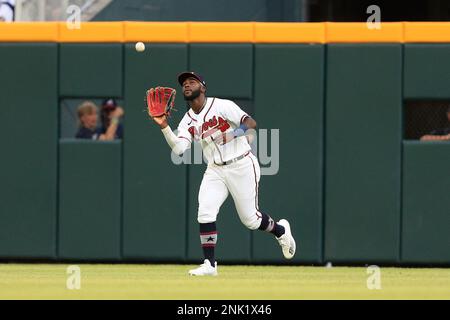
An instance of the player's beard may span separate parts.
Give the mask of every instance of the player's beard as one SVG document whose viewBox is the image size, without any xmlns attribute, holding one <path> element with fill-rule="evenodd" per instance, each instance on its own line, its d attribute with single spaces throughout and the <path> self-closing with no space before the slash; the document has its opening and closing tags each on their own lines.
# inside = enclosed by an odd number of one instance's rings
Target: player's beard
<svg viewBox="0 0 450 320">
<path fill-rule="evenodd" d="M 184 95 L 184 99 L 187 101 L 192 101 L 199 97 L 201 93 L 200 87 L 199 89 L 195 90 L 196 91 L 192 90 L 191 93 L 191 95 L 189 96 Z"/>
</svg>

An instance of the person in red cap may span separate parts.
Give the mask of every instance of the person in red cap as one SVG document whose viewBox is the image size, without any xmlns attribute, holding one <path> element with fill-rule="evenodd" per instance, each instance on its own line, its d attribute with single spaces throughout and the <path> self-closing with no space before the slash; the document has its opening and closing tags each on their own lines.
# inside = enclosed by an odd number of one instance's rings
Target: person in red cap
<svg viewBox="0 0 450 320">
<path fill-rule="evenodd" d="M 102 104 L 101 111 L 101 125 L 100 130 L 102 134 L 106 134 L 106 133 L 112 124 L 116 128 L 114 134 L 114 139 L 123 139 L 123 125 L 120 121 L 124 114 L 123 108 L 118 105 L 116 100 L 112 98 L 104 100 Z"/>
<path fill-rule="evenodd" d="M 260 177 L 260 167 L 257 158 L 251 152 L 246 133 L 249 129 L 255 129 L 257 125 L 255 120 L 251 117 L 232 101 L 223 99 L 206 96 L 207 85 L 203 77 L 194 72 L 184 72 L 178 76 L 178 82 L 182 87 L 183 95 L 189 106 L 188 110 L 179 124 L 177 135 L 173 132 L 168 123 L 165 115 L 152 118 L 160 127 L 165 138 L 174 153 L 181 155 L 188 149 L 193 141 L 199 141 L 208 164 L 199 191 L 198 221 L 200 229 L 200 240 L 205 259 L 203 264 L 196 268 L 189 271 L 189 275 L 202 276 L 217 276 L 217 263 L 215 259 L 215 248 L 218 236 L 216 225 L 217 216 L 221 206 L 230 193 L 232 195 L 241 222 L 248 228 L 252 230 L 258 229 L 274 235 L 280 244 L 284 257 L 290 259 L 294 256 L 296 249 L 296 244 L 292 235 L 289 222 L 285 219 L 275 222 L 270 216 L 259 209 L 258 200 L 258 188 Z"/>
</svg>

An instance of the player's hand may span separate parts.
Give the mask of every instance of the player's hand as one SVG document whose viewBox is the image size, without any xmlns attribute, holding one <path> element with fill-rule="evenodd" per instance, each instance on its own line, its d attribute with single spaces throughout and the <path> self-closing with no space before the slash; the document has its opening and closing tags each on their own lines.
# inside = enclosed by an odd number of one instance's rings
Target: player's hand
<svg viewBox="0 0 450 320">
<path fill-rule="evenodd" d="M 163 116 L 156 117 L 152 117 L 152 118 L 161 128 L 162 129 L 163 129 L 168 126 L 167 118 L 166 115 L 161 115 Z"/>
</svg>

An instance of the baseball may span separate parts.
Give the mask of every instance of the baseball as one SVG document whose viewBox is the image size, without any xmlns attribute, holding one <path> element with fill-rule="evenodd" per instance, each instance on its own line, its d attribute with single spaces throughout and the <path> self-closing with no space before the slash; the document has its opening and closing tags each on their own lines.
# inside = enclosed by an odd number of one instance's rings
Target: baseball
<svg viewBox="0 0 450 320">
<path fill-rule="evenodd" d="M 143 52 L 145 49 L 145 44 L 142 42 L 137 42 L 135 46 L 136 51 L 139 52 Z"/>
</svg>

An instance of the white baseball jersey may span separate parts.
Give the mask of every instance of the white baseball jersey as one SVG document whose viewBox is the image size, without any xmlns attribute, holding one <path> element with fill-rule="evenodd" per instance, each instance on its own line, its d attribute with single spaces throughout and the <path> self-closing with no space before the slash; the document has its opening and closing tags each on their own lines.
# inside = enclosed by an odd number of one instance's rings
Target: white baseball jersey
<svg viewBox="0 0 450 320">
<path fill-rule="evenodd" d="M 185 139 L 186 143 L 190 143 L 195 140 L 200 141 L 203 151 L 205 157 L 209 163 L 213 163 L 222 164 L 222 163 L 240 156 L 252 150 L 245 136 L 238 137 L 225 144 L 221 144 L 207 138 L 213 133 L 219 130 L 223 133 L 232 132 L 241 125 L 245 118 L 250 117 L 241 108 L 232 101 L 223 99 L 208 97 L 205 105 L 197 115 L 192 109 L 188 110 L 179 124 L 178 129 L 178 138 Z"/>
</svg>

